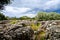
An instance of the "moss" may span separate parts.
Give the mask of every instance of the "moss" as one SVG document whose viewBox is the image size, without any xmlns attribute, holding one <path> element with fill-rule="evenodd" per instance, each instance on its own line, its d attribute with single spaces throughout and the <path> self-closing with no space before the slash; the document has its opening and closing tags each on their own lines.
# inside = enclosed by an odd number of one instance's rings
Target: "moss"
<svg viewBox="0 0 60 40">
<path fill-rule="evenodd" d="M 12 20 L 10 23 L 10 24 L 14 24 L 18 22 L 16 20 Z"/>
<path fill-rule="evenodd" d="M 35 23 L 31 23 L 31 28 L 36 31 L 37 29 L 38 31 L 38 28 L 42 25 L 40 23 L 34 24 Z"/>
</svg>

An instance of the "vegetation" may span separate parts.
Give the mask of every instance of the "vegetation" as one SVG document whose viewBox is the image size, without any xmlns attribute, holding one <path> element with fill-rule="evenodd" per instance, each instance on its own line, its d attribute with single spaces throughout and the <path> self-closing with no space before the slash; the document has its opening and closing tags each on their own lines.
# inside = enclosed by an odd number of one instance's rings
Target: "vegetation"
<svg viewBox="0 0 60 40">
<path fill-rule="evenodd" d="M 35 31 L 39 30 L 37 29 L 42 25 L 40 23 L 34 24 L 32 21 L 31 26 L 31 28 Z"/>
<path fill-rule="evenodd" d="M 18 23 L 17 22 L 17 20 L 36 20 L 41 21 L 54 20 L 60 20 L 60 14 L 59 14 L 55 12 L 38 12 L 36 16 L 32 18 L 31 18 L 27 16 L 23 16 L 19 18 L 15 17 L 11 17 L 11 18 L 7 16 L 6 16 L 2 13 L 0 13 L 0 21 L 3 20 L 13 20 L 9 23 L 12 24 Z M 44 40 L 44 38 L 45 34 L 44 36 L 45 32 L 43 31 L 42 30 L 39 34 L 35 34 L 35 40 Z M 12 0 L 0 0 L 0 10 L 3 10 L 5 5 L 9 4 L 11 1 Z M 30 25 L 33 30 L 36 31 L 40 28 L 41 24 L 39 23 L 36 24 L 32 22 L 31 25 Z M 24 24 L 23 24 L 22 23 L 23 27 L 28 26 Z"/>
<path fill-rule="evenodd" d="M 3 13 L 0 13 L 0 20 L 7 20 L 7 19 L 4 14 L 3 16 Z"/>
<path fill-rule="evenodd" d="M 11 1 L 12 0 L 0 0 L 0 10 L 2 10 L 3 9 L 5 5 L 9 4 Z"/>
<path fill-rule="evenodd" d="M 21 20 L 29 20 L 30 18 L 31 17 L 24 16 L 19 18 Z"/>
<path fill-rule="evenodd" d="M 11 20 L 10 24 L 14 24 L 17 23 L 17 20 Z"/>
<path fill-rule="evenodd" d="M 54 20 L 60 20 L 60 14 L 59 14 L 55 12 L 38 12 L 36 16 L 32 18 L 25 16 L 23 16 L 19 18 L 15 17 L 11 17 L 11 18 L 7 16 L 3 15 L 3 13 L 0 13 L 0 20 L 8 20 L 6 19 L 11 20 L 10 24 L 15 24 L 19 21 L 16 20 L 36 20 L 41 21 Z M 44 40 L 45 33 L 44 30 L 42 28 L 43 31 L 40 32 L 34 35 L 35 36 L 35 40 Z M 37 22 L 39 23 L 35 23 L 33 22 L 28 26 L 32 26 L 30 27 L 35 31 L 36 31 L 40 28 L 41 24 L 42 23 Z M 22 23 L 23 27 L 26 27 L 27 25 L 23 23 L 23 25 Z"/>
<path fill-rule="evenodd" d="M 11 17 L 11 18 L 7 16 L 3 15 L 3 13 L 0 13 L 0 20 L 6 20 L 4 19 L 13 20 L 36 20 L 41 21 L 54 20 L 60 20 L 60 14 L 59 14 L 55 12 L 48 12 L 50 13 L 46 12 L 38 12 L 36 16 L 32 18 L 31 18 L 27 16 L 23 16 L 19 18 L 15 17 Z M 2 19 L 2 17 L 3 17 L 3 18 Z"/>
<path fill-rule="evenodd" d="M 40 12 L 36 15 L 35 19 L 40 21 L 51 20 L 60 20 L 60 14 L 59 14 L 55 12 L 49 12 L 51 13 L 45 12 Z"/>
<path fill-rule="evenodd" d="M 8 17 L 9 20 L 18 20 L 18 18 L 14 17 L 10 17 L 12 18 Z"/>
</svg>

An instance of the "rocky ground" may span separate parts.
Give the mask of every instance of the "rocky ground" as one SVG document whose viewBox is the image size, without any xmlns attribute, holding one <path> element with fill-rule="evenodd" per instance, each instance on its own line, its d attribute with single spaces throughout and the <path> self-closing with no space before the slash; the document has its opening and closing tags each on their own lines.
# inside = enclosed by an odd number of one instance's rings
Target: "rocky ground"
<svg viewBox="0 0 60 40">
<path fill-rule="evenodd" d="M 39 21 L 33 20 L 35 21 L 23 20 L 3 20 L 5 21 L 0 21 L 0 40 L 56 40 L 60 40 L 60 20 L 56 20 L 46 21 Z M 34 24 L 40 23 L 41 25 L 36 31 L 32 29 L 30 25 L 31 25 L 33 21 Z M 38 39 L 36 39 L 36 35 L 35 37 L 36 33 L 37 35 L 42 31 L 44 31 L 45 32 L 44 39 L 41 39 L 41 34 L 39 38 L 38 36 Z"/>
</svg>

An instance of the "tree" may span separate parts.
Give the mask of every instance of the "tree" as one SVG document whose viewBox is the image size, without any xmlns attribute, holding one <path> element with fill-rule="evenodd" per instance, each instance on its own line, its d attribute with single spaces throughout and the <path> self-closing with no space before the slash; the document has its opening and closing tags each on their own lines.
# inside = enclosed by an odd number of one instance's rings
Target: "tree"
<svg viewBox="0 0 60 40">
<path fill-rule="evenodd" d="M 48 19 L 49 17 L 49 20 L 59 20 L 60 18 L 60 14 L 59 14 L 55 12 L 51 12 L 47 15 L 49 15 Z"/>
<path fill-rule="evenodd" d="M 41 21 L 42 20 L 47 20 L 47 13 L 45 12 L 38 12 L 38 13 L 35 18 L 36 19 Z"/>
<path fill-rule="evenodd" d="M 12 0 L 0 0 L 0 10 L 2 10 L 3 9 L 5 5 L 9 4 L 11 1 Z"/>
<path fill-rule="evenodd" d="M 18 19 L 22 20 L 26 20 L 31 18 L 30 17 L 24 16 L 23 16 Z"/>
<path fill-rule="evenodd" d="M 37 20 L 43 21 L 46 20 L 60 20 L 60 14 L 59 14 L 55 12 L 48 12 L 50 13 L 46 12 L 38 12 L 38 13 L 35 18 Z"/>
<path fill-rule="evenodd" d="M 4 14 L 3 16 L 3 13 L 0 13 L 0 20 L 7 20 L 7 19 Z"/>
<path fill-rule="evenodd" d="M 19 18 L 18 19 L 15 15 L 15 17 L 8 17 L 9 20 L 18 20 Z"/>
</svg>

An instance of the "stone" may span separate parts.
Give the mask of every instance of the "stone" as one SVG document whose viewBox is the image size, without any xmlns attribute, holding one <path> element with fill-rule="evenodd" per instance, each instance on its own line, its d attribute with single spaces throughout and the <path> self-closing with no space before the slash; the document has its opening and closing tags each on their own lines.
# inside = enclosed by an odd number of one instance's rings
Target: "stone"
<svg viewBox="0 0 60 40">
<path fill-rule="evenodd" d="M 46 37 L 47 35 L 46 40 L 50 39 L 48 40 L 60 40 L 60 25 L 59 27 L 55 25 L 53 26 L 51 26 L 51 27 L 47 33 Z"/>
<path fill-rule="evenodd" d="M 8 30 L 6 31 L 8 32 L 4 32 L 4 29 L 1 33 L 0 31 L 1 36 L 0 34 L 0 40 L 21 40 L 19 39 L 24 40 L 33 40 L 33 36 L 34 32 L 31 28 L 24 27 L 16 26 L 15 27 Z"/>
</svg>

